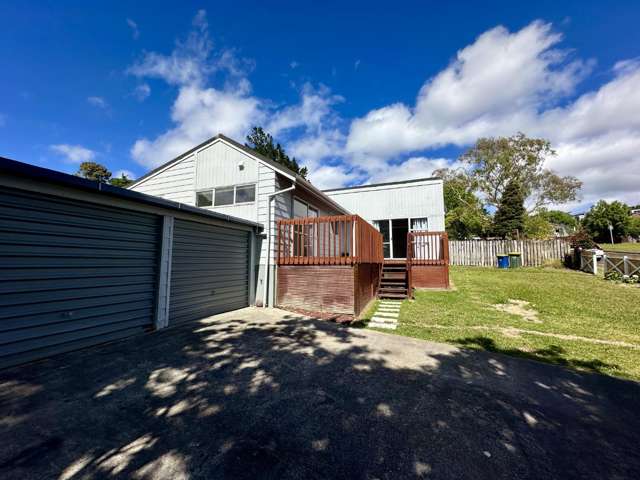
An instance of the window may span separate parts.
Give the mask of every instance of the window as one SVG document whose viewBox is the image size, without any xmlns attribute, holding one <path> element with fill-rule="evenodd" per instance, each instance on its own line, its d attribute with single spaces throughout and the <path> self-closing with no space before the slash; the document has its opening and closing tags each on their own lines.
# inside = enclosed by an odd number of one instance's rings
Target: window
<svg viewBox="0 0 640 480">
<path fill-rule="evenodd" d="M 197 192 L 196 195 L 196 205 L 199 207 L 205 207 L 212 206 L 213 192 L 211 191 L 203 191 L 201 192 Z"/>
<path fill-rule="evenodd" d="M 425 217 L 421 218 L 412 218 L 411 221 L 411 231 L 428 231 L 428 219 Z"/>
<path fill-rule="evenodd" d="M 250 185 L 233 186 L 217 188 L 196 192 L 196 206 L 200 207 L 223 206 L 227 206 L 237 204 L 255 203 L 255 193 L 256 187 L 254 183 Z"/>
<path fill-rule="evenodd" d="M 293 212 L 293 217 L 296 218 L 304 218 L 308 216 L 308 208 L 307 204 L 297 199 L 294 199 Z"/>
<path fill-rule="evenodd" d="M 237 186 L 236 189 L 235 203 L 247 203 L 255 201 L 255 185 L 245 185 L 243 186 Z"/>
<path fill-rule="evenodd" d="M 215 206 L 219 206 L 232 205 L 234 202 L 234 187 L 228 187 L 226 188 L 216 188 L 214 191 L 214 202 Z"/>
</svg>

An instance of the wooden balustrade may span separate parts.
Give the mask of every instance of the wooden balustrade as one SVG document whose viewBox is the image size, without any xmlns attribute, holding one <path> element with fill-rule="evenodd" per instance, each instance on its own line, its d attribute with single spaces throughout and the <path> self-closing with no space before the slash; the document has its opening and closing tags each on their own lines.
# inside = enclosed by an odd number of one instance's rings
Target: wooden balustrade
<svg viewBox="0 0 640 480">
<path fill-rule="evenodd" d="M 407 263 L 411 265 L 447 265 L 449 260 L 448 236 L 446 232 L 413 231 L 408 233 L 407 238 Z"/>
<path fill-rule="evenodd" d="M 382 235 L 372 226 L 359 216 L 354 215 L 312 217 L 278 220 L 277 225 L 277 259 L 278 265 L 350 265 L 366 263 L 383 263 Z"/>
</svg>

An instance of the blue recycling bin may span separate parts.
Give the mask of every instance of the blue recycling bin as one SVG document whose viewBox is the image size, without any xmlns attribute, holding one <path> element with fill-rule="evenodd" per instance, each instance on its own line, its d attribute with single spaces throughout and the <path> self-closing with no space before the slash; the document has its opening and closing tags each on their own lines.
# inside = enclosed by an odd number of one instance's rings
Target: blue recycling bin
<svg viewBox="0 0 640 480">
<path fill-rule="evenodd" d="M 510 264 L 509 261 L 509 256 L 506 254 L 498 254 L 497 256 L 497 260 L 498 268 L 504 269 L 508 269 Z"/>
</svg>

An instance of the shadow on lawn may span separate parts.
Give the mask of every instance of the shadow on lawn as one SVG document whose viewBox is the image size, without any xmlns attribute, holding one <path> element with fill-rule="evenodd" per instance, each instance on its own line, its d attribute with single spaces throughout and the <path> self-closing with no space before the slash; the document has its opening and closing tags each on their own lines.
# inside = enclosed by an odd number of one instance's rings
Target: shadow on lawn
<svg viewBox="0 0 640 480">
<path fill-rule="evenodd" d="M 4 445 L 0 452 L 1 478 L 238 478 L 309 479 L 322 478 L 516 478 L 637 478 L 640 465 L 639 385 L 602 376 L 580 374 L 552 367 L 473 351 L 433 346 L 400 337 L 389 337 L 289 315 L 277 324 L 246 320 L 240 313 L 217 320 L 192 324 L 0 372 L 0 433 Z"/>
<path fill-rule="evenodd" d="M 487 351 L 538 361 L 555 364 L 593 373 L 609 375 L 611 369 L 618 369 L 618 364 L 608 363 L 595 359 L 590 361 L 568 358 L 566 350 L 557 345 L 551 345 L 545 348 L 536 349 L 531 351 L 526 351 L 514 348 L 502 348 L 496 345 L 495 341 L 489 337 L 481 336 L 475 336 L 456 339 L 451 342 L 461 346 L 474 348 L 477 347 Z"/>
</svg>

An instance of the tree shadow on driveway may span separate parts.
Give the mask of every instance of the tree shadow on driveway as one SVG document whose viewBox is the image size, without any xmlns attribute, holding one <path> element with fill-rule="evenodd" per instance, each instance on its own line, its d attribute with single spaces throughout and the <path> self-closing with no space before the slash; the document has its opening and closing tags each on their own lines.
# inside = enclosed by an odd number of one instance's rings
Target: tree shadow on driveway
<svg viewBox="0 0 640 480">
<path fill-rule="evenodd" d="M 600 375 L 580 374 L 553 366 L 315 321 L 284 313 L 247 309 L 172 329 L 66 355 L 0 372 L 0 432 L 4 445 L 0 452 L 0 478 L 280 478 L 453 478 L 638 478 L 640 467 L 640 385 Z"/>
</svg>

